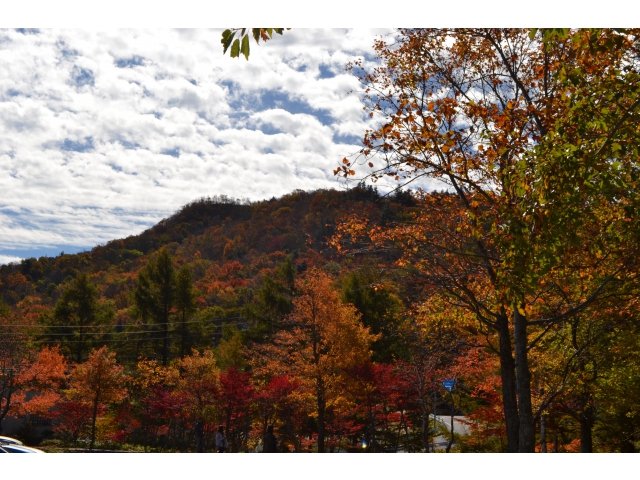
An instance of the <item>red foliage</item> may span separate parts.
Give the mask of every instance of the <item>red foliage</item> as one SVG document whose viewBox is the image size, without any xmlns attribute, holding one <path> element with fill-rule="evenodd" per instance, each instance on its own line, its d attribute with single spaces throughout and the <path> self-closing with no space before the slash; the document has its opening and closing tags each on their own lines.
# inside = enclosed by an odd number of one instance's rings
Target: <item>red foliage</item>
<svg viewBox="0 0 640 480">
<path fill-rule="evenodd" d="M 245 420 L 250 414 L 250 407 L 256 397 L 256 393 L 253 385 L 251 382 L 251 373 L 240 373 L 234 366 L 226 371 L 223 371 L 220 375 L 219 407 L 223 414 L 229 444 L 232 451 L 237 451 L 241 446 L 243 436 L 242 432 L 247 429 Z"/>
<path fill-rule="evenodd" d="M 125 402 L 120 405 L 116 413 L 114 420 L 117 426 L 117 428 L 115 432 L 106 436 L 107 439 L 116 443 L 122 443 L 126 442 L 130 435 L 141 426 L 141 422 L 136 419 L 132 416 L 132 407 L 129 402 Z"/>
<path fill-rule="evenodd" d="M 225 413 L 227 417 L 233 421 L 249 413 L 248 409 L 257 394 L 250 380 L 251 378 L 251 373 L 241 373 L 235 367 L 231 367 L 227 371 L 223 371 L 220 375 L 220 382 L 219 403 L 220 407 Z"/>
<path fill-rule="evenodd" d="M 86 432 L 91 424 L 92 416 L 92 407 L 90 403 L 78 401 L 70 400 L 59 403 L 57 409 L 51 415 L 60 419 L 60 423 L 53 426 L 52 430 L 57 434 L 61 436 L 70 438 L 75 443 L 81 435 Z M 98 404 L 98 415 L 103 415 L 106 411 L 106 405 Z"/>
</svg>

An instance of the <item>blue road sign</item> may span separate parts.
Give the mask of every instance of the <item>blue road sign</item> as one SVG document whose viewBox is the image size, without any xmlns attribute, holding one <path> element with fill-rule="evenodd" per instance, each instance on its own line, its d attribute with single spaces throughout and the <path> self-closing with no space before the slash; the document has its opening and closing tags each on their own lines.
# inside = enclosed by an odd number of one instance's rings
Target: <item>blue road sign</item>
<svg viewBox="0 0 640 480">
<path fill-rule="evenodd" d="M 443 379 L 442 383 L 444 387 L 448 392 L 452 392 L 456 384 L 456 379 L 454 378 L 450 378 L 448 379 Z"/>
</svg>

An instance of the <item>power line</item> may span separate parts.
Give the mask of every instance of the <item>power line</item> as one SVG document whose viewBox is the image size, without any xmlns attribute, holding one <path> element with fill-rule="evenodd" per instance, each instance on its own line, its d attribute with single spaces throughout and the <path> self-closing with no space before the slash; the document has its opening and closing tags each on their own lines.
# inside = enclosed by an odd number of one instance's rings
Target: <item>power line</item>
<svg viewBox="0 0 640 480">
<path fill-rule="evenodd" d="M 124 338 L 120 339 L 116 338 L 108 339 L 93 339 L 93 343 L 99 344 L 105 342 L 144 342 L 169 339 L 170 340 L 180 340 L 180 337 L 172 336 L 162 336 L 164 337 L 140 338 Z M 65 344 L 72 343 L 91 343 L 92 339 L 89 338 L 85 340 L 70 340 L 64 341 Z M 187 338 L 196 338 L 196 332 L 190 332 Z M 242 323 L 236 323 L 232 325 L 245 325 Z M 47 343 L 56 343 L 53 341 L 51 342 L 44 342 Z M 126 334 L 126 332 L 118 332 L 122 333 Z"/>
<path fill-rule="evenodd" d="M 85 332 L 85 335 L 90 336 L 112 335 L 133 334 L 158 333 L 158 329 L 154 330 L 133 331 L 109 332 Z M 72 336 L 76 334 L 76 332 L 72 332 L 68 333 L 43 333 L 37 334 L 46 337 L 54 337 L 58 336 L 65 337 Z M 0 333 L 0 336 L 17 336 L 22 334 L 16 333 Z M 172 330 L 175 332 L 180 332 L 180 330 Z"/>
<path fill-rule="evenodd" d="M 67 325 L 44 325 L 40 324 L 30 325 L 21 325 L 0 325 L 0 328 L 6 327 L 7 328 L 72 328 L 76 329 L 83 328 L 116 327 L 119 325 L 87 325 L 83 326 Z M 122 325 L 123 327 L 140 326 L 152 326 L 178 324 L 188 324 L 208 322 L 242 319 L 245 317 L 240 316 L 235 317 L 220 318 L 205 320 L 197 320 L 186 322 L 182 322 L 178 321 L 174 322 L 148 323 Z"/>
<path fill-rule="evenodd" d="M 107 335 L 116 335 L 137 334 L 154 333 L 158 333 L 159 329 L 153 330 L 134 331 L 98 332 L 89 332 L 84 334 L 94 336 Z M 58 336 L 67 337 L 75 334 L 75 332 L 71 332 L 69 333 L 45 333 L 37 334 L 46 337 L 53 337 Z M 23 334 L 17 333 L 4 333 L 0 332 L 0 336 L 18 336 Z M 226 322 L 225 325 L 242 325 L 248 322 Z M 171 332 L 179 333 L 182 331 L 179 329 L 175 329 Z"/>
</svg>

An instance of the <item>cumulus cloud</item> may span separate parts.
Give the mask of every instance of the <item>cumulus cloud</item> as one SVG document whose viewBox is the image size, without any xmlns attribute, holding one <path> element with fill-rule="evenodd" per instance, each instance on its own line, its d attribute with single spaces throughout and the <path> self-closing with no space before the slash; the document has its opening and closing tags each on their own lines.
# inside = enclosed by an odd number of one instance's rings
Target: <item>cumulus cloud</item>
<svg viewBox="0 0 640 480">
<path fill-rule="evenodd" d="M 360 30 L 293 30 L 253 50 L 250 61 L 222 56 L 219 30 L 116 30 L 112 31 L 42 30 L 36 32 L 0 31 L 0 189 L 0 264 L 17 259 L 15 251 L 87 247 L 140 232 L 199 196 L 222 194 L 256 200 L 282 195 L 296 188 L 309 189 L 337 187 L 332 171 L 341 158 L 357 151 L 370 119 L 364 115 L 357 94 L 348 94 L 359 85 L 346 70 L 347 62 L 360 57 L 371 69 L 376 63 L 371 46 L 375 37 L 388 31 Z"/>
</svg>

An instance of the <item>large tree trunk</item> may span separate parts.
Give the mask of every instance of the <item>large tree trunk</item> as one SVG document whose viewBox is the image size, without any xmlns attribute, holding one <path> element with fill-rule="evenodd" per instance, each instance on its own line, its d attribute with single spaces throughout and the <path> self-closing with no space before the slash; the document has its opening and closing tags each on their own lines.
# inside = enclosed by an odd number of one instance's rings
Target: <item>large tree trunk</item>
<svg viewBox="0 0 640 480">
<path fill-rule="evenodd" d="M 507 434 L 508 452 L 513 453 L 518 452 L 519 434 L 519 421 L 516 390 L 515 363 L 512 354 L 511 341 L 507 316 L 503 313 L 499 318 L 497 322 L 497 327 L 499 339 L 503 405 Z"/>
<path fill-rule="evenodd" d="M 589 405 L 583 412 L 580 418 L 580 428 L 581 436 L 580 453 L 593 453 L 592 431 L 594 422 L 593 408 Z"/>
<path fill-rule="evenodd" d="M 515 356 L 516 382 L 519 416 L 519 444 L 518 451 L 521 453 L 533 453 L 535 450 L 535 434 L 531 400 L 531 390 L 530 386 L 531 378 L 530 372 L 528 367 L 527 346 L 527 321 L 525 316 L 520 313 L 516 305 L 514 308 L 514 338 Z"/>
</svg>

